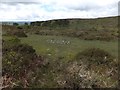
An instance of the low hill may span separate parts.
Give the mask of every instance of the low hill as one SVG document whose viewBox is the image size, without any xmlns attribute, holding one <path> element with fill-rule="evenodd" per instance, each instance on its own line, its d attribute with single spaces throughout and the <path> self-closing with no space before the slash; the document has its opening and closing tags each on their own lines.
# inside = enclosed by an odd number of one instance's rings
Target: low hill
<svg viewBox="0 0 120 90">
<path fill-rule="evenodd" d="M 44 27 L 48 28 L 53 29 L 62 29 L 60 28 L 68 29 L 79 29 L 77 30 L 82 29 L 90 29 L 94 28 L 99 29 L 113 29 L 117 28 L 118 22 L 118 17 L 106 17 L 104 18 L 89 19 L 60 19 L 56 20 L 42 21 L 31 22 L 32 27 L 33 26 L 38 26 L 46 28 Z"/>
<path fill-rule="evenodd" d="M 31 33 L 41 35 L 53 35 L 66 36 L 75 37 L 86 40 L 114 40 L 118 38 L 118 17 L 107 17 L 103 18 L 87 19 L 60 19 L 56 20 L 40 21 L 30 22 L 30 24 L 24 25 L 20 25 L 14 26 L 16 25 L 11 26 L 7 25 L 3 25 L 3 30 L 8 30 L 9 28 L 9 32 L 12 31 L 12 32 L 18 30 L 22 30 L 28 33 Z"/>
</svg>

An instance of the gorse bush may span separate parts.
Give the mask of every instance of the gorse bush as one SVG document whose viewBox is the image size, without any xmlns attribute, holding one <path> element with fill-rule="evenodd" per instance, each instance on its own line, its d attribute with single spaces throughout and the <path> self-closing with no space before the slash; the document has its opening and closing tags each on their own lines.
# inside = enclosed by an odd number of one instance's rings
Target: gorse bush
<svg viewBox="0 0 120 90">
<path fill-rule="evenodd" d="M 14 35 L 18 37 L 27 37 L 27 35 L 22 31 L 17 31 L 13 32 L 13 34 Z"/>
<path fill-rule="evenodd" d="M 13 37 L 13 38 L 9 40 L 9 39 L 7 40 L 3 40 L 3 41 L 2 45 L 3 43 L 2 47 L 3 53 L 2 51 L 3 54 L 10 50 L 15 46 L 19 44 L 20 44 L 20 39 L 19 39 L 15 37 Z"/>
<path fill-rule="evenodd" d="M 117 83 L 118 78 L 117 80 L 118 74 L 113 72 L 112 72 L 109 74 L 107 73 L 111 71 L 111 69 L 107 69 L 106 71 L 106 68 L 100 67 L 103 68 L 104 69 L 106 73 L 102 73 L 104 72 L 100 71 L 100 68 L 98 70 L 97 66 L 93 68 L 97 69 L 97 73 L 96 71 L 93 70 L 95 69 L 90 70 L 86 68 L 90 68 L 87 65 L 81 62 L 76 61 L 72 61 L 72 63 L 71 61 L 65 69 L 67 71 L 64 74 L 62 79 L 59 80 L 63 83 L 58 85 L 61 85 L 61 87 L 66 88 L 80 89 L 81 88 L 107 88 L 105 87 L 109 88 L 107 87 L 111 88 L 116 87 L 118 82 Z M 116 69 L 112 70 L 115 71 L 115 70 Z"/>
<path fill-rule="evenodd" d="M 28 46 L 27 48 L 27 45 L 18 45 L 16 46 L 15 46 L 10 50 L 6 52 L 2 51 L 4 52 L 3 57 L 3 73 L 8 73 L 6 74 L 10 73 L 8 74 L 12 76 L 14 75 L 14 78 L 16 76 L 17 77 L 22 73 L 23 73 L 25 69 L 28 69 L 29 65 L 34 61 L 31 61 L 35 58 L 35 54 L 33 49 L 30 47 Z"/>
<path fill-rule="evenodd" d="M 117 69 L 118 71 L 118 66 L 116 58 L 112 56 L 112 55 L 105 51 L 101 49 L 97 48 L 89 48 L 77 54 L 75 58 L 76 58 L 77 62 L 77 63 L 81 63 L 81 64 L 85 65 L 86 68 L 84 69 L 87 70 L 90 72 L 95 73 L 93 74 L 97 76 L 93 76 L 93 80 L 91 81 L 94 81 L 95 77 L 98 83 L 98 86 L 103 87 L 112 87 L 112 84 L 115 88 L 117 81 L 118 73 Z M 105 85 L 104 82 L 108 84 Z M 102 80 L 103 82 L 101 82 Z"/>
<path fill-rule="evenodd" d="M 35 69 L 42 65 L 42 61 L 43 61 L 42 57 L 37 55 L 35 52 L 35 51 L 32 47 L 28 45 L 22 44 L 19 42 L 18 44 L 18 40 L 16 38 L 8 41 L 4 41 L 3 44 L 3 58 L 2 62 L 3 60 L 3 65 L 2 72 L 3 76 L 7 76 L 9 80 L 10 77 L 12 81 L 10 81 L 16 84 L 16 86 L 26 87 L 27 84 L 29 86 L 30 76 L 31 78 L 34 73 L 34 69 Z M 8 87 L 16 87 L 12 84 L 13 85 L 8 84 L 8 85 L 11 85 Z M 6 85 L 7 83 L 4 82 L 4 85 Z"/>
<path fill-rule="evenodd" d="M 117 87 L 118 73 L 118 65 L 116 61 L 113 60 L 115 59 L 112 55 L 105 51 L 101 49 L 97 48 L 89 48 L 77 54 L 73 61 L 68 62 L 68 64 L 65 68 L 65 71 L 63 77 L 65 79 L 61 79 L 61 82 L 65 82 L 61 84 L 60 83 L 61 87 L 68 88 L 72 88 L 76 89 L 83 88 L 100 88 L 113 87 Z"/>
<path fill-rule="evenodd" d="M 111 55 L 107 52 L 101 49 L 97 48 L 89 48 L 91 49 L 87 49 L 77 54 L 76 58 L 77 60 L 84 59 L 86 59 L 82 62 L 86 62 L 90 64 L 94 63 L 98 65 L 99 64 L 108 64 L 114 60 L 112 59 L 114 59 L 112 55 Z"/>
<path fill-rule="evenodd" d="M 6 35 L 12 36 L 23 37 L 27 37 L 26 33 L 22 30 L 10 30 L 12 31 L 8 31 L 7 30 Z"/>
</svg>

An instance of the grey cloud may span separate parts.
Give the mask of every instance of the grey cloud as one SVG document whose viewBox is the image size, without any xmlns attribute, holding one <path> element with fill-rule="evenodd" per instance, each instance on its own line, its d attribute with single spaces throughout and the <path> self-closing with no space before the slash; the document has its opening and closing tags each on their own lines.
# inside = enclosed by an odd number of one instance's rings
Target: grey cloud
<svg viewBox="0 0 120 90">
<path fill-rule="evenodd" d="M 93 6 L 95 5 L 91 6 L 89 5 L 85 5 L 83 6 L 71 7 L 68 9 L 77 10 L 84 11 L 95 10 L 97 8 L 101 8 L 98 6 Z"/>
<path fill-rule="evenodd" d="M 79 4 L 75 6 L 76 5 L 71 6 L 73 5 L 66 7 L 69 9 L 73 10 L 86 11 L 91 11 L 91 10 L 96 12 L 97 11 L 101 10 L 101 9 L 105 10 L 106 9 L 111 9 L 116 7 L 117 9 L 117 4 L 119 3 L 116 2 L 108 5 L 103 6 L 98 4 L 92 3 Z"/>
<path fill-rule="evenodd" d="M 13 5 L 22 4 L 26 4 L 24 5 L 29 4 L 41 4 L 37 2 L 2 2 L 1 4 Z"/>
<path fill-rule="evenodd" d="M 3 4 L 15 5 L 20 4 L 40 4 L 39 0 L 1 0 L 0 3 Z"/>
<path fill-rule="evenodd" d="M 1 2 L 17 2 L 15 3 L 19 2 L 17 3 L 22 2 L 38 2 L 38 0 L 1 0 Z"/>
</svg>

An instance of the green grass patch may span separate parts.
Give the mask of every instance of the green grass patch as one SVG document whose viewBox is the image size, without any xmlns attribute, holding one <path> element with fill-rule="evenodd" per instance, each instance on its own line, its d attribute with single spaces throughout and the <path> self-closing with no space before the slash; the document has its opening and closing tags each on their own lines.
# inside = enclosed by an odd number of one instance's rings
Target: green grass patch
<svg viewBox="0 0 120 90">
<path fill-rule="evenodd" d="M 81 40 L 77 38 L 58 36 L 50 36 L 46 35 L 48 36 L 42 35 L 27 35 L 29 36 L 25 38 L 21 38 L 21 42 L 24 43 L 31 45 L 35 49 L 38 54 L 43 54 L 41 55 L 47 56 L 54 60 L 58 59 L 71 60 L 73 59 L 76 54 L 88 48 L 99 48 L 104 50 L 108 52 L 112 55 L 116 57 L 118 56 L 118 44 L 117 40 L 115 41 L 108 41 L 110 42 L 103 41 L 99 41 L 95 40 L 91 41 L 87 40 Z M 61 42 L 64 41 L 69 42 L 69 44 L 63 43 Z M 53 40 L 54 42 L 54 43 L 50 41 Z"/>
</svg>

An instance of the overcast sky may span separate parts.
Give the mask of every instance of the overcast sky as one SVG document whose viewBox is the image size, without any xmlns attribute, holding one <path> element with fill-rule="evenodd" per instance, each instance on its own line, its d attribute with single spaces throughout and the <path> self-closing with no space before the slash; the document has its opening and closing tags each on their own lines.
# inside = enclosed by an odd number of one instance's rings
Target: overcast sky
<svg viewBox="0 0 120 90">
<path fill-rule="evenodd" d="M 0 7 L 0 21 L 37 21 L 48 20 L 55 19 L 72 18 L 93 18 L 102 17 L 117 16 L 118 14 L 118 1 L 120 0 L 18 0 L 1 0 Z"/>
</svg>

